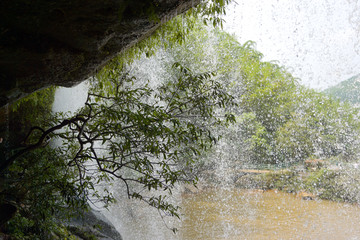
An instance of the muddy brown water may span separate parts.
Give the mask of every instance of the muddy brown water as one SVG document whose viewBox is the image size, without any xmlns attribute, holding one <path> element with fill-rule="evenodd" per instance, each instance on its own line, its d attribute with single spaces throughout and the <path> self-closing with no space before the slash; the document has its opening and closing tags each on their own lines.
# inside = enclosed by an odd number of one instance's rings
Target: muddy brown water
<svg viewBox="0 0 360 240">
<path fill-rule="evenodd" d="M 201 240 L 234 239 L 332 239 L 336 240 L 345 239 L 360 239 L 360 208 L 356 205 L 320 200 L 304 200 L 291 194 L 275 191 L 266 191 L 235 189 L 207 189 L 197 193 L 183 194 L 181 206 L 184 214 L 178 236 L 181 239 L 197 239 Z"/>
</svg>

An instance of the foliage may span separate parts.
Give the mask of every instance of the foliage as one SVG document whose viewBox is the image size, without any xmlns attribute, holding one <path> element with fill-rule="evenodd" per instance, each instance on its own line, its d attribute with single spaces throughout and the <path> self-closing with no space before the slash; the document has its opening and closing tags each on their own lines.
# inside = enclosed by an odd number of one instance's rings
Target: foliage
<svg viewBox="0 0 360 240">
<path fill-rule="evenodd" d="M 118 66 L 123 67 L 124 64 L 129 64 L 135 60 L 143 56 L 149 57 L 153 55 L 161 48 L 169 50 L 179 45 L 185 44 L 191 40 L 186 40 L 193 30 L 197 22 L 200 21 L 205 24 L 209 24 L 215 27 L 222 27 L 223 21 L 222 16 L 226 14 L 225 8 L 234 0 L 201 0 L 198 5 L 184 13 L 171 19 L 164 19 L 161 26 L 150 36 L 137 43 L 132 47 L 122 52 L 108 63 L 99 73 L 97 76 L 97 81 L 102 81 L 103 75 L 107 76 L 107 71 L 111 71 Z M 154 16 L 153 19 L 158 18 Z"/>
<path fill-rule="evenodd" d="M 309 157 L 322 158 L 341 156 L 347 161 L 355 159 L 358 153 L 359 129 L 358 110 L 347 103 L 342 103 L 325 95 L 301 86 L 295 78 L 283 67 L 274 62 L 266 62 L 262 60 L 263 55 L 257 51 L 255 43 L 251 41 L 241 44 L 232 36 L 218 29 L 209 29 L 197 19 L 191 19 L 192 31 L 187 34 L 188 41 L 181 45 L 174 44 L 172 48 L 167 51 L 168 55 L 162 58 L 172 59 L 191 69 L 200 69 L 204 71 L 214 71 L 218 73 L 216 77 L 227 90 L 234 95 L 240 107 L 233 109 L 239 119 L 238 126 L 228 131 L 223 132 L 225 144 L 232 151 L 236 151 L 237 155 L 231 159 L 235 162 L 245 162 L 250 163 L 292 164 L 303 161 Z M 157 60 L 155 56 L 153 60 L 167 63 L 165 59 Z"/>
<path fill-rule="evenodd" d="M 51 112 L 51 107 L 54 100 L 55 87 L 50 87 L 45 89 L 35 92 L 25 97 L 9 106 L 9 123 L 8 130 L 5 129 L 5 125 L 0 127 L 2 136 L 6 135 L 5 131 L 11 132 L 10 139 L 7 139 L 7 144 L 12 145 L 22 140 L 32 126 L 36 125 L 41 127 Z"/>
<path fill-rule="evenodd" d="M 261 53 L 257 51 L 255 43 L 251 41 L 241 44 L 232 36 L 218 29 L 209 29 L 197 15 L 203 11 L 205 21 L 220 25 L 219 17 L 228 1 L 215 0 L 170 21 L 149 38 L 138 44 L 109 63 L 94 79 L 91 91 L 83 108 L 75 115 L 59 115 L 50 126 L 41 124 L 30 133 L 28 145 L 21 149 L 2 166 L 9 179 L 13 179 L 7 193 L 15 192 L 19 207 L 24 208 L 8 227 L 15 226 L 12 231 L 46 233 L 53 227 L 53 212 L 62 211 L 86 208 L 86 201 L 101 200 L 107 204 L 113 201 L 111 193 L 105 189 L 104 196 L 95 190 L 97 184 L 119 179 L 129 197 L 142 200 L 171 216 L 178 216 L 178 208 L 168 202 L 168 195 L 178 182 L 190 182 L 196 184 L 196 175 L 193 171 L 206 165 L 199 155 L 204 153 L 216 160 L 214 152 L 206 152 L 220 139 L 213 132 L 221 126 L 235 121 L 235 116 L 228 112 L 234 112 L 239 122 L 228 131 L 221 130 L 227 150 L 232 149 L 234 165 L 240 165 L 245 161 L 253 163 L 292 163 L 301 162 L 310 157 L 322 158 L 339 157 L 349 160 L 356 158 L 359 132 L 358 110 L 348 104 L 329 98 L 324 95 L 300 86 L 297 80 L 283 67 L 274 62 L 265 62 Z M 146 55 L 152 61 L 158 58 L 165 71 L 158 78 L 163 79 L 158 85 L 132 76 L 128 72 L 136 58 Z M 287 191 L 300 188 L 301 182 L 293 172 L 282 172 L 267 175 L 254 180 L 253 185 L 260 184 L 265 188 L 280 188 Z M 335 176 L 317 173 L 307 181 L 307 186 L 332 184 Z M 55 149 L 40 148 L 48 136 L 62 139 L 63 147 Z M 165 58 L 161 55 L 164 50 L 170 55 Z M 340 190 L 334 187 L 330 194 Z"/>
<path fill-rule="evenodd" d="M 0 196 L 0 204 L 5 203 L 9 203 L 15 206 L 18 210 L 14 218 L 9 221 L 6 225 L 2 226 L 2 231 L 9 233 L 16 239 L 32 239 L 47 238 L 49 232 L 57 228 L 57 224 L 55 220 L 65 219 L 74 213 L 79 214 L 78 210 L 87 208 L 86 199 L 79 196 L 81 193 L 75 180 L 75 173 L 68 168 L 66 162 L 66 158 L 58 149 L 47 146 L 41 146 L 41 147 L 24 155 L 20 156 L 4 171 L 2 171 L 0 182 L 1 187 Z M 39 132 L 35 132 L 19 145 L 18 139 L 24 140 L 25 136 L 31 125 L 36 125 L 44 128 L 48 127 L 48 120 L 50 117 L 55 88 L 49 88 L 35 93 L 25 98 L 11 106 L 11 122 L 10 129 L 17 128 L 17 131 L 11 131 L 18 133 L 18 137 L 10 136 L 14 142 L 8 144 L 8 148 L 2 148 L 7 153 L 2 156 L 10 156 L 24 149 L 40 136 Z M 2 159 L 2 163 L 6 159 Z"/>
<path fill-rule="evenodd" d="M 292 193 L 297 192 L 303 189 L 304 184 L 301 178 L 297 172 L 293 170 L 287 169 L 281 170 L 268 170 L 264 172 L 252 173 L 240 176 L 236 179 L 235 184 L 237 187 L 242 188 L 260 189 L 265 190 L 276 189 L 287 192 Z"/>
<path fill-rule="evenodd" d="M 40 111 L 41 110 L 48 112 L 51 110 L 52 103 L 54 99 L 54 95 L 56 88 L 57 87 L 50 87 L 32 93 L 29 95 L 19 100 L 11 105 L 11 111 L 14 112 L 21 112 L 25 114 L 31 112 L 24 112 L 28 108 L 32 108 Z M 37 118 L 32 118 L 35 119 Z"/>
<path fill-rule="evenodd" d="M 337 170 L 331 170 L 323 168 L 317 171 L 313 172 L 307 177 L 305 181 L 305 185 L 307 190 L 316 194 L 319 198 L 324 199 L 343 202 L 359 203 L 360 199 L 359 192 L 359 169 L 350 169 L 346 168 L 341 171 Z"/>
<path fill-rule="evenodd" d="M 360 200 L 359 189 L 360 174 L 359 169 L 354 169 L 352 165 L 344 166 L 343 170 L 332 170 L 325 168 L 318 169 L 314 171 L 307 172 L 297 171 L 293 169 L 286 169 L 279 171 L 273 171 L 265 173 L 256 174 L 250 174 L 243 176 L 236 180 L 236 186 L 243 188 L 258 188 L 266 190 L 272 189 L 276 189 L 287 192 L 296 193 L 306 192 L 321 199 L 342 202 L 359 203 Z"/>
<path fill-rule="evenodd" d="M 331 171 L 326 169 L 319 169 L 321 170 L 311 173 L 311 174 L 306 180 L 306 185 L 309 191 L 313 192 L 317 192 L 317 193 L 321 198 L 326 199 L 337 200 L 341 200 L 341 192 L 338 191 L 337 186 L 336 178 L 338 177 L 340 173 L 335 171 Z"/>
<path fill-rule="evenodd" d="M 110 193 L 100 196 L 93 186 L 102 181 L 109 181 L 114 178 L 120 178 L 126 186 L 129 197 L 141 199 L 171 215 L 178 216 L 177 207 L 166 202 L 166 194 L 155 196 L 146 195 L 150 190 L 159 189 L 170 192 L 177 182 L 196 182 L 196 178 L 191 173 L 191 165 L 199 154 L 213 145 L 217 139 L 210 131 L 209 125 L 221 125 L 234 121 L 233 114 L 219 114 L 218 109 L 233 105 L 233 99 L 213 77 L 214 73 L 210 72 L 195 74 L 189 69 L 178 64 L 174 66 L 175 77 L 166 81 L 158 89 L 147 86 L 134 86 L 135 80 L 122 72 L 125 62 L 131 62 L 143 53 L 149 56 L 155 52 L 159 42 L 166 42 L 170 48 L 173 43 L 183 43 L 192 25 L 193 19 L 201 15 L 204 22 L 211 22 L 214 26 L 221 25 L 221 14 L 225 13 L 224 9 L 229 0 L 202 1 L 198 8 L 172 20 L 157 30 L 155 34 L 122 54 L 119 58 L 109 63 L 98 76 L 97 88 L 93 88 L 84 108 L 74 117 L 61 114 L 50 122 L 50 126 L 40 118 L 41 114 L 32 110 L 37 108 L 42 112 L 50 112 L 54 88 L 44 95 L 34 95 L 13 106 L 13 111 L 25 115 L 17 118 L 37 126 L 32 128 L 22 145 L 11 149 L 12 156 L 1 161 L 1 172 L 8 182 L 6 190 L 1 192 L 3 201 L 10 201 L 20 209 L 17 215 L 7 226 L 7 231 L 31 238 L 42 237 L 54 230 L 54 212 L 63 212 L 66 218 L 74 209 L 86 209 L 88 200 L 92 201 L 99 198 L 106 203 L 113 201 Z M 43 147 L 49 137 L 64 139 L 62 148 Z M 149 15 L 154 21 L 158 20 L 150 8 Z M 137 183 L 141 189 L 134 187 Z"/>
<path fill-rule="evenodd" d="M 121 180 L 125 184 L 128 196 L 143 200 L 171 215 L 178 216 L 175 208 L 164 201 L 165 196 L 151 197 L 145 195 L 143 189 L 136 191 L 131 184 L 139 184 L 148 191 L 162 189 L 171 192 L 177 182 L 194 182 L 180 166 L 187 166 L 193 163 L 194 157 L 217 141 L 210 131 L 209 126 L 230 122 L 234 120 L 232 114 L 225 114 L 223 118 L 215 115 L 217 107 L 223 108 L 227 105 L 233 105 L 232 97 L 226 93 L 219 83 L 211 79 L 213 73 L 195 74 L 178 64 L 173 65 L 178 70 L 177 78 L 163 83 L 156 89 L 151 89 L 146 85 L 137 87 L 132 85 L 134 80 L 125 74 L 118 78 L 118 74 L 107 77 L 111 82 L 112 89 L 105 95 L 90 93 L 86 105 L 72 121 L 71 131 L 61 135 L 66 141 L 66 149 L 74 149 L 75 154 L 69 164 L 79 169 L 79 177 L 84 186 L 91 183 L 92 170 L 87 168 L 85 162 L 93 161 L 99 172 L 96 176 L 98 181 L 116 178 Z"/>
<path fill-rule="evenodd" d="M 302 103 L 296 110 L 295 117 L 287 124 L 294 124 L 292 132 L 297 131 L 293 135 L 292 141 L 298 144 L 297 148 L 292 151 L 295 154 L 303 156 L 303 159 L 316 154 L 318 158 L 328 158 L 332 156 L 344 155 L 344 160 L 349 160 L 356 156 L 358 139 L 357 134 L 359 130 L 358 126 L 357 109 L 352 107 L 348 103 L 343 103 L 310 90 L 304 90 L 299 96 Z M 279 144 L 283 139 L 279 138 L 283 132 L 280 131 L 278 140 Z M 283 145 L 291 145 L 288 139 Z M 287 126 L 280 130 L 289 130 Z M 295 155 L 292 159 L 296 159 Z"/>
<path fill-rule="evenodd" d="M 218 82 L 212 79 L 213 73 L 194 74 L 188 69 L 178 64 L 173 65 L 178 73 L 174 78 L 164 82 L 154 89 L 147 85 L 141 86 L 134 85 L 135 79 L 118 69 L 118 74 L 108 76 L 111 85 L 106 94 L 94 92 L 90 93 L 84 107 L 74 116 L 63 117 L 54 121 L 52 126 L 47 129 L 37 128 L 41 135 L 7 161 L 8 171 L 9 179 L 16 179 L 17 174 L 22 173 L 21 186 L 14 184 L 13 188 L 20 192 L 23 186 L 25 192 L 21 201 L 27 208 L 23 210 L 37 230 L 50 226 L 42 221 L 51 220 L 51 214 L 62 208 L 86 209 L 86 200 L 93 201 L 93 197 L 106 203 L 113 200 L 110 193 L 101 196 L 95 189 L 96 184 L 103 181 L 108 182 L 114 179 L 120 179 L 125 186 L 128 196 L 142 200 L 169 215 L 179 217 L 177 207 L 167 202 L 166 192 L 171 193 L 177 182 L 197 182 L 189 172 L 196 156 L 213 145 L 217 139 L 211 132 L 209 126 L 227 124 L 235 120 L 232 114 L 217 115 L 216 109 L 234 105 L 233 98 L 227 94 Z M 63 147 L 51 151 L 47 148 L 38 150 L 46 136 L 59 137 L 63 140 Z M 164 190 L 162 194 L 155 196 L 151 195 L 151 190 Z"/>
<path fill-rule="evenodd" d="M 81 237 L 81 239 L 86 240 L 96 240 L 98 239 L 95 234 L 92 233 L 80 228 L 72 226 L 73 227 L 69 227 L 69 229 L 71 232 L 77 236 Z"/>
<path fill-rule="evenodd" d="M 280 170 L 282 171 L 278 171 L 270 172 L 265 174 L 261 177 L 264 182 L 262 188 L 265 189 L 278 189 L 282 191 L 291 192 L 296 192 L 300 190 L 301 188 L 301 181 L 299 177 L 295 171 L 287 170 Z"/>
<path fill-rule="evenodd" d="M 345 162 L 356 159 L 359 149 L 359 127 L 358 110 L 347 103 L 342 103 L 325 95 L 301 86 L 295 78 L 283 67 L 274 62 L 262 61 L 263 55 L 257 51 L 255 43 L 250 41 L 241 44 L 232 36 L 218 29 L 210 29 L 198 19 L 191 17 L 185 21 L 191 26 L 191 31 L 187 32 L 187 41 L 180 44 L 173 40 L 170 49 L 167 42 L 161 41 L 157 44 L 167 54 L 163 54 L 161 50 L 151 57 L 152 64 L 156 63 L 163 67 L 167 72 L 171 72 L 168 62 L 175 61 L 194 71 L 217 71 L 216 78 L 234 97 L 239 106 L 231 110 L 237 114 L 238 124 L 229 131 L 220 130 L 225 144 L 221 145 L 230 151 L 237 153 L 230 157 L 234 165 L 247 163 L 264 164 L 276 164 L 287 165 L 302 162 L 310 157 L 323 159 L 336 156 L 341 156 Z M 114 66 L 123 62 L 118 59 L 113 62 Z M 106 74 L 105 70 L 97 77 L 102 78 L 101 74 Z M 107 68 L 108 72 L 114 68 Z M 177 18 L 180 23 L 184 21 Z M 208 166 L 212 165 L 210 160 Z"/>
</svg>

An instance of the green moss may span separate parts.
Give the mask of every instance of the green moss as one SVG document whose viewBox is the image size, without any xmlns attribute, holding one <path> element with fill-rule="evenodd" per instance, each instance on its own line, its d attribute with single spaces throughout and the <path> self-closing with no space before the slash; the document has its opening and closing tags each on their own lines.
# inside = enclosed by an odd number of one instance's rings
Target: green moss
<svg viewBox="0 0 360 240">
<path fill-rule="evenodd" d="M 73 227 L 68 227 L 68 229 L 70 232 L 84 240 L 96 240 L 99 238 L 91 232 L 84 230 L 84 229 L 72 226 Z"/>
<path fill-rule="evenodd" d="M 0 136 L 3 140 L 3 142 L 0 146 L 0 161 L 4 161 L 5 157 L 15 153 L 17 150 L 23 148 L 25 144 L 29 144 L 30 141 L 24 142 L 26 136 L 33 126 L 37 126 L 45 128 L 49 126 L 49 119 L 51 119 L 52 107 L 56 87 L 50 87 L 36 92 L 35 92 L 19 100 L 6 108 L 1 109 L 4 116 L 0 122 Z M 34 135 L 38 134 L 41 132 L 37 131 Z"/>
<path fill-rule="evenodd" d="M 12 104 L 9 108 L 9 117 L 10 123 L 9 128 L 11 134 L 9 142 L 11 142 L 10 145 L 16 145 L 20 143 L 26 135 L 29 130 L 31 126 L 38 126 L 42 127 L 46 126 L 51 114 L 52 109 L 52 105 L 54 101 L 54 97 L 56 88 L 54 87 L 50 87 L 45 89 L 35 92 L 20 100 Z M 2 133 L 6 130 L 4 126 L 6 123 L 2 126 Z"/>
</svg>

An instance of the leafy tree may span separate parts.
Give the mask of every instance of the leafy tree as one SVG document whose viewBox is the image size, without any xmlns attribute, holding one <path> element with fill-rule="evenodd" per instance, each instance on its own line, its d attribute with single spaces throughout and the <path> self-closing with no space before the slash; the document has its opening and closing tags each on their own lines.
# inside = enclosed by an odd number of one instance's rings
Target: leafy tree
<svg viewBox="0 0 360 240">
<path fill-rule="evenodd" d="M 275 164 L 300 162 L 309 157 L 326 158 L 340 155 L 348 159 L 354 158 L 357 153 L 358 132 L 357 121 L 357 110 L 349 105 L 340 103 L 321 94 L 303 87 L 285 68 L 273 62 L 262 61 L 263 55 L 257 51 L 255 43 L 251 41 L 241 44 L 232 36 L 218 29 L 210 29 L 193 17 L 189 20 L 193 26 L 192 31 L 187 35 L 188 41 L 181 45 L 174 44 L 166 56 L 162 55 L 161 59 L 154 58 L 154 61 L 161 62 L 166 65 L 166 59 L 172 59 L 191 69 L 200 69 L 204 71 L 214 71 L 218 73 L 216 77 L 227 90 L 234 95 L 239 107 L 232 109 L 239 119 L 237 128 L 222 132 L 227 145 L 231 145 L 232 152 L 237 151 L 238 157 L 233 157 L 234 161 L 249 161 L 255 163 L 271 163 Z"/>
<path fill-rule="evenodd" d="M 36 183 L 37 176 L 30 174 L 42 171 L 20 160 L 22 156 L 32 150 L 39 148 L 47 136 L 63 138 L 63 146 L 57 150 L 57 156 L 64 162 L 60 162 L 60 170 L 54 166 L 49 169 L 50 173 L 45 171 L 50 164 L 55 164 L 55 160 L 43 157 L 41 161 L 35 163 L 46 169 L 39 177 L 49 189 L 40 187 L 42 193 L 35 191 L 30 193 L 39 194 L 49 194 L 54 197 L 59 196 L 64 200 L 59 202 L 65 206 L 76 206 L 94 198 L 108 202 L 113 200 L 110 193 L 102 197 L 95 189 L 96 183 L 120 179 L 125 186 L 129 197 L 140 199 L 172 216 L 178 216 L 177 207 L 170 204 L 166 201 L 166 192 L 170 193 L 177 182 L 190 182 L 195 184 L 196 180 L 186 166 L 192 165 L 196 156 L 213 145 L 216 141 L 216 137 L 210 132 L 210 126 L 226 124 L 235 120 L 232 114 L 217 115 L 216 109 L 233 105 L 233 99 L 217 81 L 211 79 L 213 73 L 196 74 L 178 64 L 173 64 L 178 72 L 177 76 L 165 82 L 155 89 L 150 88 L 146 85 L 142 86 L 133 85 L 135 79 L 119 70 L 108 72 L 109 87 L 106 94 L 102 94 L 100 89 L 89 94 L 85 106 L 76 115 L 54 120 L 53 124 L 47 130 L 37 127 L 33 129 L 41 132 L 40 136 L 34 138 L 30 145 L 19 151 L 7 160 L 1 167 L 3 171 L 8 170 L 18 172 L 26 171 L 33 183 Z M 151 195 L 151 190 L 164 190 L 164 194 L 156 196 Z M 42 204 L 48 211 L 55 204 L 47 202 L 49 206 Z M 48 176 L 54 171 L 59 171 L 54 176 L 54 181 Z M 30 172 L 24 165 L 31 168 Z M 15 161 L 20 161 L 17 165 Z"/>
<path fill-rule="evenodd" d="M 149 56 L 156 52 L 160 43 L 166 43 L 169 49 L 174 43 L 183 43 L 192 26 L 191 21 L 187 21 L 190 16 L 202 18 L 204 22 L 221 26 L 221 14 L 225 13 L 225 6 L 230 0 L 201 1 L 198 7 L 170 21 L 157 30 L 153 35 L 120 54 L 118 58 L 105 66 L 98 76 L 98 84 L 89 95 L 85 106 L 75 116 L 61 115 L 49 122 L 41 123 L 30 129 L 23 146 L 12 150 L 13 155 L 7 156 L 0 162 L 1 181 L 6 189 L 1 189 L 1 202 L 9 202 L 21 209 L 13 222 L 6 224 L 14 233 L 18 229 L 25 234 L 44 234 L 53 223 L 52 213 L 86 208 L 86 202 L 99 198 L 106 203 L 113 200 L 111 194 L 100 195 L 94 188 L 99 181 L 109 181 L 115 178 L 121 179 L 125 185 L 129 196 L 143 200 L 171 215 L 178 216 L 177 208 L 167 203 L 164 194 L 156 197 L 149 195 L 144 190 L 160 189 L 170 192 L 176 183 L 182 181 L 195 183 L 196 179 L 190 170 L 196 155 L 212 146 L 217 138 L 210 132 L 209 124 L 220 125 L 235 120 L 231 114 L 215 115 L 216 108 L 233 105 L 233 100 L 216 80 L 212 80 L 214 73 L 195 74 L 188 68 L 176 65 L 178 73 L 171 79 L 155 89 L 148 85 L 138 87 L 134 78 L 122 73 L 123 67 L 144 53 Z M 62 138 L 63 147 L 52 149 L 44 145 L 49 138 Z M 9 199 L 10 193 L 14 193 L 16 201 Z M 150 12 L 149 16 L 155 21 L 159 20 Z M 138 191 L 135 185 L 139 185 L 143 188 Z M 37 203 L 37 198 L 45 200 Z"/>
<path fill-rule="evenodd" d="M 37 236 L 44 235 L 47 230 L 56 228 L 55 218 L 54 213 L 65 210 L 63 215 L 69 213 L 74 212 L 81 206 L 85 206 L 86 202 L 77 196 L 76 185 L 71 184 L 71 180 L 74 174 L 66 170 L 66 161 L 58 150 L 43 146 L 25 155 L 20 156 L 4 171 L 2 171 L 0 179 L 0 203 L 1 211 L 6 212 L 5 206 L 13 208 L 16 206 L 17 211 L 13 218 L 7 224 L 3 224 L 4 220 L 8 220 L 6 214 L 1 213 L 1 231 L 9 233 L 16 239 L 37 239 Z M 18 102 L 9 106 L 9 138 L 5 139 L 5 143 L 1 144 L 1 164 L 9 157 L 22 149 L 40 135 L 35 132 L 24 141 L 26 135 L 29 128 L 34 125 L 46 127 L 48 120 L 51 116 L 51 108 L 54 97 L 55 88 L 51 87 L 32 94 Z M 57 220 L 63 218 L 59 215 L 56 215 Z"/>
<path fill-rule="evenodd" d="M 357 151 L 358 133 L 359 129 L 357 124 L 358 120 L 357 115 L 358 110 L 350 105 L 328 97 L 323 94 L 304 88 L 300 89 L 291 119 L 284 125 L 280 128 L 277 134 L 278 148 L 282 148 L 282 151 L 292 155 L 286 155 L 289 161 L 299 161 L 308 157 L 327 158 L 334 156 L 343 155 L 344 159 L 348 160 L 356 156 Z"/>
<path fill-rule="evenodd" d="M 44 219 L 49 218 L 51 210 L 58 211 L 66 206 L 74 209 L 78 206 L 85 207 L 88 200 L 100 199 L 106 203 L 114 201 L 109 191 L 103 195 L 96 191 L 96 184 L 119 179 L 125 187 L 129 197 L 140 199 L 172 216 L 178 216 L 177 207 L 167 203 L 167 196 L 178 182 L 196 183 L 196 175 L 192 172 L 205 162 L 198 160 L 200 154 L 205 152 L 219 140 L 214 130 L 235 120 L 234 112 L 239 122 L 228 131 L 222 131 L 227 145 L 232 147 L 237 155 L 231 159 L 238 165 L 245 160 L 254 163 L 289 163 L 300 162 L 309 157 L 327 157 L 343 155 L 350 159 L 358 152 L 357 148 L 359 128 L 357 110 L 346 104 L 342 104 L 314 91 L 301 87 L 297 80 L 284 68 L 273 62 L 264 62 L 260 53 L 253 42 L 239 43 L 234 37 L 217 29 L 211 29 L 192 14 L 175 18 L 156 32 L 154 36 L 140 43 L 134 48 L 124 52 L 98 73 L 84 107 L 75 115 L 60 115 L 48 125 L 33 128 L 28 138 L 29 145 L 21 149 L 0 166 L 3 172 L 12 178 L 21 175 L 20 181 L 11 189 L 18 189 L 22 181 L 33 178 L 35 183 L 44 187 L 35 189 L 34 185 L 23 185 L 28 189 L 38 190 L 57 197 L 44 211 Z M 165 70 L 157 77 L 162 80 L 157 84 L 133 77 L 128 73 L 129 63 L 143 60 L 135 60 L 141 56 L 151 57 L 152 65 L 159 63 Z M 48 136 L 62 139 L 63 147 L 53 150 L 40 148 Z M 24 210 L 30 218 L 27 226 L 41 226 L 37 213 Z M 34 196 L 45 197 L 37 192 L 27 192 L 22 198 L 30 206 Z M 213 1 L 220 4 L 211 6 L 217 18 L 225 1 Z M 49 166 L 50 159 L 55 162 L 55 169 Z M 47 171 L 36 175 L 44 166 Z M 152 190 L 157 190 L 161 193 L 154 196 Z M 35 163 L 30 160 L 43 156 Z M 33 172 L 27 169 L 37 166 Z M 209 19 L 217 24 L 219 20 Z"/>
<path fill-rule="evenodd" d="M 6 224 L 2 228 L 3 232 L 10 233 L 15 239 L 36 239 L 40 236 L 47 239 L 51 239 L 49 233 L 53 230 L 58 228 L 59 221 L 64 220 L 73 215 L 79 215 L 79 209 L 86 209 L 88 204 L 83 191 L 76 177 L 76 172 L 67 167 L 67 158 L 59 151 L 50 147 L 45 147 L 34 150 L 18 158 L 16 163 L 12 164 L 3 176 L 1 183 L 4 184 L 0 196 L 1 202 L 8 202 L 15 205 L 18 210 L 14 217 Z"/>
</svg>

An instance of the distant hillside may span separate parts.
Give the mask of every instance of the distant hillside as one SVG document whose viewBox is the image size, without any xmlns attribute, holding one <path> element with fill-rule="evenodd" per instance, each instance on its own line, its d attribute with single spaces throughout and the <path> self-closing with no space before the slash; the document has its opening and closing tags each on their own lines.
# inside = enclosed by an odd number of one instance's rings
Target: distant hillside
<svg viewBox="0 0 360 240">
<path fill-rule="evenodd" d="M 334 96 L 338 98 L 342 101 L 348 101 L 355 104 L 360 104 L 360 74 L 357 75 L 352 77 L 334 86 L 324 90 L 323 92 L 328 95 Z"/>
</svg>

